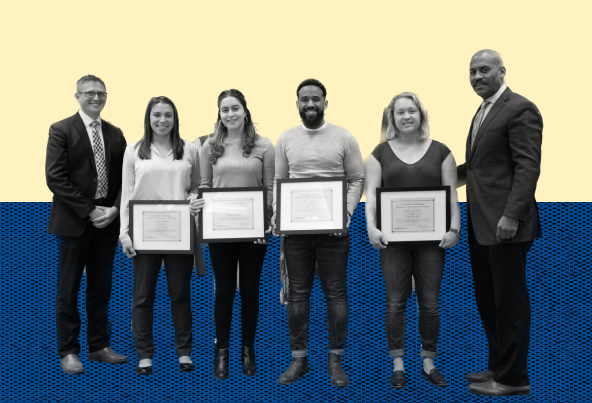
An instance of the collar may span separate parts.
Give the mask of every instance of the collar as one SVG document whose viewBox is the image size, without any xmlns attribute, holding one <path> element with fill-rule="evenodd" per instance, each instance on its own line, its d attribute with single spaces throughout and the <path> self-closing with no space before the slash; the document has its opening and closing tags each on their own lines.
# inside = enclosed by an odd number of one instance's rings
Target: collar
<svg viewBox="0 0 592 403">
<path fill-rule="evenodd" d="M 81 117 L 86 127 L 90 126 L 90 124 L 95 120 L 86 114 L 81 110 L 79 110 L 79 114 Z M 96 120 L 99 124 L 100 125 L 102 124 L 101 117 L 99 116 Z"/>
<path fill-rule="evenodd" d="M 485 100 L 489 101 L 492 105 L 498 100 L 501 95 L 506 89 L 507 88 L 506 84 L 502 84 L 502 85 L 495 94 Z"/>
<path fill-rule="evenodd" d="M 303 129 L 307 132 L 311 134 L 319 133 L 325 130 L 327 129 L 328 123 L 325 119 L 325 122 L 319 127 L 315 129 L 313 129 L 307 128 L 303 123 L 302 125 Z"/>
</svg>

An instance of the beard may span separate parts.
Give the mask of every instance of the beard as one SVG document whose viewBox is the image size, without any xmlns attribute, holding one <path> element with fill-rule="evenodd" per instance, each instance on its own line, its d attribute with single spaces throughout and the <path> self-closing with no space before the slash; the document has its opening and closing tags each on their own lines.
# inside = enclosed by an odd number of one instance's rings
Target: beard
<svg viewBox="0 0 592 403">
<path fill-rule="evenodd" d="M 299 110 L 299 113 L 304 126 L 310 129 L 315 129 L 320 126 L 324 119 L 324 110 L 320 110 L 315 107 L 313 108 L 308 108 Z M 314 117 L 309 117 L 306 115 L 306 111 L 311 109 L 317 112 Z"/>
</svg>

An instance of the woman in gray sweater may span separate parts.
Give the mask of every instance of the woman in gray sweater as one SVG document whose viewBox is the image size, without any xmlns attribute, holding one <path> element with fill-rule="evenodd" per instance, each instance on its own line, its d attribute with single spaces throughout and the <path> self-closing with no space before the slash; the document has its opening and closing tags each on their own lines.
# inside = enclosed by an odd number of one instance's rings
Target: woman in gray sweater
<svg viewBox="0 0 592 403">
<path fill-rule="evenodd" d="M 201 155 L 202 178 L 200 187 L 214 188 L 233 187 L 267 187 L 267 197 L 268 217 L 271 217 L 273 193 L 273 183 L 275 163 L 275 155 L 271 140 L 257 135 L 245 98 L 241 92 L 235 89 L 222 91 L 218 98 L 218 123 L 215 134 L 205 142 Z M 241 311 L 242 341 L 241 361 L 243 373 L 248 376 L 254 376 L 257 370 L 253 348 L 259 311 L 259 282 L 267 248 L 265 241 L 253 242 L 209 243 L 209 252 L 216 283 L 214 312 L 216 331 L 215 364 L 214 376 L 222 380 L 228 378 L 229 344 L 233 305 L 236 290 L 237 274 L 237 261 L 240 268 L 239 282 L 242 306 Z M 203 205 L 203 198 L 193 202 L 193 211 L 199 211 Z"/>
</svg>

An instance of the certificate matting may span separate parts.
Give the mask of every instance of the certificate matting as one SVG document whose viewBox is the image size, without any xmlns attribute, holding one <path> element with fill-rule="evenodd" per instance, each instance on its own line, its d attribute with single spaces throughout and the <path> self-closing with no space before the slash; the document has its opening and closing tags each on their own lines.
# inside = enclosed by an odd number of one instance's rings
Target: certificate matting
<svg viewBox="0 0 592 403">
<path fill-rule="evenodd" d="M 341 233 L 347 232 L 347 187 L 346 176 L 338 177 L 325 177 L 278 179 L 276 183 L 277 198 L 276 209 L 276 233 L 288 235 L 290 234 Z"/>
<path fill-rule="evenodd" d="M 263 187 L 256 187 L 242 188 L 235 187 L 231 188 L 205 188 L 199 189 L 199 197 L 204 199 L 204 206 L 199 214 L 199 242 L 204 243 L 231 242 L 244 242 L 265 239 L 268 235 L 264 233 L 268 229 L 267 206 L 267 189 Z"/>
<path fill-rule="evenodd" d="M 143 254 L 169 253 L 176 254 L 192 254 L 194 250 L 194 221 L 190 214 L 189 201 L 169 200 L 150 201 L 138 200 L 129 200 L 129 215 L 130 219 L 129 226 L 130 236 L 134 250 L 138 253 Z"/>
<path fill-rule="evenodd" d="M 404 243 L 431 242 L 440 242 L 445 233 L 450 229 L 450 186 L 439 186 L 437 187 L 388 188 L 377 188 L 377 228 L 381 230 L 390 242 Z"/>
</svg>

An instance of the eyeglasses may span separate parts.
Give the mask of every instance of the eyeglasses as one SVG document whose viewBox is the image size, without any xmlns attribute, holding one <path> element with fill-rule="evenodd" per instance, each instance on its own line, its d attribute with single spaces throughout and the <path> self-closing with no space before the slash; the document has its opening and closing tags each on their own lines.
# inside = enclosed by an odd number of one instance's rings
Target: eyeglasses
<svg viewBox="0 0 592 403">
<path fill-rule="evenodd" d="M 90 91 L 88 92 L 77 92 L 80 94 L 85 94 L 87 97 L 94 98 L 96 94 L 99 98 L 106 98 L 107 94 L 106 92 L 98 92 Z"/>
</svg>

